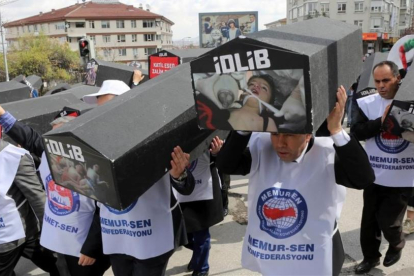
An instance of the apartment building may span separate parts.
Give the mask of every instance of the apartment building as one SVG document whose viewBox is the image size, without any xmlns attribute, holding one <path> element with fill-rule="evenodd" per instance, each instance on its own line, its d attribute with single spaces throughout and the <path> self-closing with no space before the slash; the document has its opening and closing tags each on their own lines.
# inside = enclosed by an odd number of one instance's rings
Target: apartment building
<svg viewBox="0 0 414 276">
<path fill-rule="evenodd" d="M 358 26 L 362 29 L 363 35 L 364 54 L 388 48 L 398 40 L 403 30 L 412 27 L 412 4 L 413 0 L 317 0 L 287 0 L 287 24 L 305 20 L 320 16 L 324 16 Z"/>
<path fill-rule="evenodd" d="M 107 61 L 115 61 L 125 63 L 139 61 L 144 69 L 148 69 L 147 60 L 148 56 L 162 50 L 172 49 L 173 45 L 171 27 L 175 23 L 161 15 L 150 12 L 149 5 L 145 10 L 140 3 L 139 8 L 112 0 L 93 0 L 88 2 L 79 3 L 68 7 L 47 12 L 41 12 L 37 15 L 4 24 L 6 31 L 6 39 L 9 45 L 13 44 L 19 37 L 28 34 L 37 34 L 42 33 L 48 36 L 58 39 L 62 42 L 68 42 L 73 50 L 78 50 L 78 41 L 82 38 L 86 38 L 93 42 L 95 48 L 96 56 Z"/>
</svg>

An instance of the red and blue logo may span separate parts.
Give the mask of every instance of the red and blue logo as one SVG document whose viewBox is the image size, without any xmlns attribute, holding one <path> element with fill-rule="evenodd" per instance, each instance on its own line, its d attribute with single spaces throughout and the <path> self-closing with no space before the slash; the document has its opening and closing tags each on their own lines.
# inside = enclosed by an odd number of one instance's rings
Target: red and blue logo
<svg viewBox="0 0 414 276">
<path fill-rule="evenodd" d="M 187 166 L 187 170 L 191 172 L 193 172 L 196 168 L 198 163 L 198 159 L 197 159 L 193 161 Z"/>
<path fill-rule="evenodd" d="M 292 236 L 299 232 L 304 226 L 306 224 L 308 213 L 307 205 L 305 200 L 300 193 L 295 190 L 283 189 L 272 187 L 262 192 L 259 196 L 256 211 L 257 209 L 257 214 L 260 220 L 260 229 L 277 239 L 284 239 Z"/>
<path fill-rule="evenodd" d="M 79 194 L 63 187 L 55 184 L 55 182 L 50 174 L 46 179 L 46 188 L 48 199 L 48 206 L 52 213 L 58 216 L 63 216 L 71 214 L 75 211 L 79 211 L 80 203 Z"/>
<path fill-rule="evenodd" d="M 119 215 L 127 213 L 133 209 L 137 203 L 138 201 L 138 199 L 136 200 L 130 205 L 125 209 L 121 210 L 118 210 L 116 209 L 105 205 L 105 206 L 110 212 L 114 214 Z"/>
<path fill-rule="evenodd" d="M 400 153 L 406 149 L 409 145 L 410 142 L 400 137 L 386 132 L 383 132 L 376 136 L 375 137 L 375 141 L 379 149 L 383 151 L 384 152 L 391 154 L 396 154 Z"/>
</svg>

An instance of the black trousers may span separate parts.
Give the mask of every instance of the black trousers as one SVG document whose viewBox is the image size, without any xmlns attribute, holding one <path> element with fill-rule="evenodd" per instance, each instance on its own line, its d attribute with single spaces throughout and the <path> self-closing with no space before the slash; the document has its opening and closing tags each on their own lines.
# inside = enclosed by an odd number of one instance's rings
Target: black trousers
<svg viewBox="0 0 414 276">
<path fill-rule="evenodd" d="M 42 247 L 39 242 L 39 237 L 26 239 L 26 242 L 21 245 L 13 250 L 6 252 L 0 253 L 0 276 L 9 276 L 14 275 L 13 271 L 21 256 L 31 260 L 34 264 L 43 270 L 50 273 L 51 276 L 58 276 L 60 275 L 56 266 L 57 258 L 53 254 L 53 252 L 47 249 Z"/>
<path fill-rule="evenodd" d="M 371 260 L 381 257 L 379 250 L 381 242 L 381 231 L 389 244 L 388 252 L 395 253 L 402 249 L 405 245 L 405 239 L 402 230 L 402 223 L 406 210 L 408 201 L 414 194 L 414 188 L 393 187 L 389 187 L 373 184 L 364 190 L 363 196 L 364 204 L 361 224 L 360 241 L 364 259 Z"/>
<path fill-rule="evenodd" d="M 103 254 L 97 258 L 94 264 L 89 266 L 81 266 L 78 264 L 79 260 L 79 257 L 75 257 L 73 256 L 60 254 L 59 258 L 60 257 L 64 258 L 66 264 L 65 269 L 70 276 L 102 276 L 109 268 L 111 264 L 110 261 L 109 256 Z"/>
<path fill-rule="evenodd" d="M 164 276 L 167 267 L 168 261 L 174 252 L 174 249 L 159 256 L 153 258 L 142 260 L 137 259 L 131 256 L 122 254 L 115 254 L 109 255 L 112 267 L 113 272 L 115 276 Z"/>
</svg>

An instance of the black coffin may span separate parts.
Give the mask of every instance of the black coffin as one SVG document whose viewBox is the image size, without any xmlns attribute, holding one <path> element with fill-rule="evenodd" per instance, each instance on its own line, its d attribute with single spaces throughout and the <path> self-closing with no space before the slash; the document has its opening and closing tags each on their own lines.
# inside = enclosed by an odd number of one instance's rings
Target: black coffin
<svg viewBox="0 0 414 276">
<path fill-rule="evenodd" d="M 58 84 L 52 89 L 45 93 L 45 95 L 51 95 L 55 94 L 71 89 L 71 85 L 70 85 L 66 83 L 60 83 Z"/>
<path fill-rule="evenodd" d="M 408 70 L 407 74 L 403 80 L 393 101 L 388 114 L 383 125 L 383 129 L 390 133 L 395 135 L 402 136 L 407 140 L 414 142 L 414 70 Z M 405 132 L 405 134 L 411 133 L 405 137 L 403 134 Z"/>
<path fill-rule="evenodd" d="M 124 82 L 129 86 L 133 85 L 132 84 L 133 73 L 136 68 L 131 66 L 126 65 L 117 63 L 104 61 L 95 59 L 90 61 L 95 63 L 97 65 L 96 80 L 95 85 L 101 88 L 103 81 L 108 80 L 120 80 Z M 145 77 L 140 83 L 142 83 L 148 80 L 148 74 L 147 70 L 141 69 L 137 69 L 140 70 Z"/>
<path fill-rule="evenodd" d="M 181 58 L 181 63 L 185 63 L 189 62 L 198 57 L 206 53 L 211 49 L 208 48 L 199 48 L 195 49 L 187 49 L 173 50 L 169 50 L 167 51 Z"/>
<path fill-rule="evenodd" d="M 59 184 L 79 192 L 117 209 L 123 209 L 147 190 L 169 170 L 171 155 L 174 146 L 179 145 L 187 152 L 191 153 L 193 159 L 208 147 L 210 141 L 216 133 L 209 130 L 202 131 L 198 129 L 192 93 L 189 63 L 177 67 L 144 84 L 140 85 L 102 106 L 97 107 L 73 121 L 44 135 L 49 162 L 54 179 Z M 99 176 L 99 181 L 86 183 L 81 173 L 82 180 L 76 182 L 63 180 L 58 170 L 52 170 L 58 166 L 57 159 L 68 161 L 62 166 L 83 166 L 84 173 L 96 169 Z"/>
<path fill-rule="evenodd" d="M 335 105 L 337 88 L 341 85 L 348 88 L 357 79 L 362 65 L 362 50 L 361 31 L 358 27 L 338 21 L 325 18 L 318 18 L 284 26 L 273 30 L 265 30 L 234 39 L 190 62 L 200 127 L 208 129 L 229 129 L 294 133 L 310 133 L 317 130 Z M 267 75 L 265 82 L 271 96 L 263 96 L 259 105 L 260 94 L 250 89 L 252 81 L 251 75 Z M 249 118 L 241 117 L 239 110 L 247 103 L 252 105 L 253 99 L 259 107 Z M 259 122 L 248 127 L 243 123 L 250 121 Z"/>
<path fill-rule="evenodd" d="M 18 82 L 11 80 L 13 81 L 5 82 L 1 82 L 0 85 L 0 104 L 2 104 L 10 102 L 19 101 L 25 99 L 29 99 L 30 97 L 30 88 L 27 86 Z"/>
<path fill-rule="evenodd" d="M 51 129 L 50 122 L 52 122 L 57 113 L 62 110 L 66 106 L 70 106 L 74 104 L 79 104 L 84 103 L 72 94 L 61 95 L 61 94 L 41 97 L 19 101 L 3 104 L 1 105 L 5 110 L 10 112 L 16 119 L 28 125 L 34 129 L 39 133 L 43 134 Z"/>
</svg>

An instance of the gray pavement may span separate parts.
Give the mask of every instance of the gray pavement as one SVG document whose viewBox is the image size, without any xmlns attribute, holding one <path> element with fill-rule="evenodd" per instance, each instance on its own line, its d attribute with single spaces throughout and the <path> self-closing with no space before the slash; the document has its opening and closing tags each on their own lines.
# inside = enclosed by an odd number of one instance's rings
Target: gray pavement
<svg viewBox="0 0 414 276">
<path fill-rule="evenodd" d="M 242 244 L 246 225 L 247 205 L 247 180 L 239 177 L 233 177 L 230 192 L 230 214 L 219 224 L 211 228 L 212 244 L 210 255 L 210 275 L 238 275 L 242 276 L 259 275 L 259 274 L 243 269 L 240 262 Z M 359 231 L 362 209 L 362 191 L 350 190 L 349 188 L 339 224 L 347 257 L 341 275 L 354 275 L 353 270 L 356 264 L 362 260 L 362 255 L 359 243 Z M 376 276 L 384 275 L 397 276 L 414 276 L 414 234 L 407 237 L 407 242 L 401 260 L 393 266 L 387 268 L 381 265 L 374 269 L 367 275 Z M 186 271 L 186 267 L 191 257 L 191 251 L 184 248 L 179 248 L 171 258 L 168 265 L 166 275 L 183 276 L 188 276 L 192 274 Z M 46 276 L 47 274 L 36 268 L 29 262 L 25 260 L 20 262 L 16 271 L 18 276 L 29 275 L 37 275 Z M 381 246 L 383 256 L 387 249 L 387 242 L 384 240 Z M 107 271 L 106 275 L 113 275 L 112 271 Z"/>
</svg>

